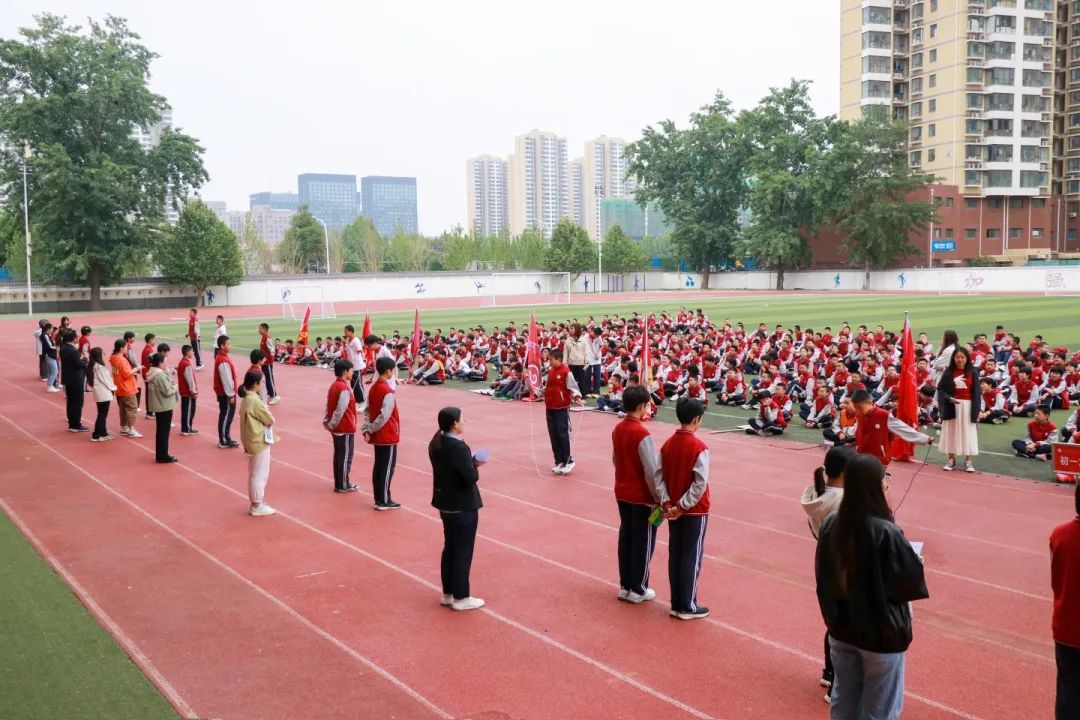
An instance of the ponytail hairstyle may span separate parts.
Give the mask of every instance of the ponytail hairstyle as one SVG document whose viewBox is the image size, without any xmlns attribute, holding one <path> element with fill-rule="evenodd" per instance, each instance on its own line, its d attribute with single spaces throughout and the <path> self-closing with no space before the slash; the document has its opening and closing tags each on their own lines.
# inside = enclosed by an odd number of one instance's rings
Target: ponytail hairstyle
<svg viewBox="0 0 1080 720">
<path fill-rule="evenodd" d="M 855 454 L 850 448 L 843 446 L 833 446 L 826 454 L 822 465 L 816 468 L 814 472 L 814 485 L 815 495 L 819 497 L 824 494 L 828 486 L 827 480 L 834 481 L 842 475 L 848 462 Z"/>
<path fill-rule="evenodd" d="M 242 387 L 238 389 L 237 393 L 241 398 L 246 397 L 247 393 L 251 392 L 259 384 L 263 381 L 263 376 L 261 372 L 249 371 L 244 376 Z"/>
<path fill-rule="evenodd" d="M 114 342 L 113 356 L 119 354 L 126 348 L 127 344 L 126 339 L 116 339 Z"/>
<path fill-rule="evenodd" d="M 94 371 L 95 365 L 104 365 L 102 350 L 100 347 L 94 347 L 90 350 L 86 376 L 89 387 L 93 387 L 94 383 Z"/>
</svg>

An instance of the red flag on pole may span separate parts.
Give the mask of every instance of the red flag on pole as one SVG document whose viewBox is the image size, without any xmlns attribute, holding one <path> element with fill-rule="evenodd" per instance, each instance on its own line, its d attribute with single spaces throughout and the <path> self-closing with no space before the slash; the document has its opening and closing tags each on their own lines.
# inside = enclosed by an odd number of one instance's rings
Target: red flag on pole
<svg viewBox="0 0 1080 720">
<path fill-rule="evenodd" d="M 361 339 L 365 341 L 368 336 L 372 334 L 370 316 L 366 313 L 362 331 Z M 374 368 L 374 348 L 365 345 L 365 360 L 368 368 Z"/>
<path fill-rule="evenodd" d="M 526 362 L 528 395 L 527 399 L 531 400 L 538 397 L 541 385 L 541 367 L 539 343 L 539 330 L 535 320 L 535 313 L 531 314 L 526 349 Z"/>
<path fill-rule="evenodd" d="M 311 311 L 310 306 L 307 306 L 303 318 L 298 334 L 298 342 L 303 345 L 307 346 L 309 339 L 309 323 Z"/>
<path fill-rule="evenodd" d="M 898 419 L 912 427 L 917 427 L 918 419 L 918 404 L 913 334 L 909 318 L 906 313 L 901 346 L 903 352 L 899 382 L 897 388 L 897 404 L 894 412 Z M 910 460 L 914 453 L 912 444 L 894 436 L 891 447 L 891 455 L 893 459 L 903 461 Z"/>
<path fill-rule="evenodd" d="M 415 309 L 414 326 L 410 344 L 411 361 L 415 367 L 420 351 L 420 340 L 422 332 L 420 322 L 419 309 Z"/>
</svg>

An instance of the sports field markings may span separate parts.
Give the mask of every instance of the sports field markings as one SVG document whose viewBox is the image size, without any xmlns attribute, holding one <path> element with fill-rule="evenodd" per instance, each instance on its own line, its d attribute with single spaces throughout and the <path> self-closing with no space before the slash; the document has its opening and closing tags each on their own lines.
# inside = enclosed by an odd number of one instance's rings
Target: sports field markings
<svg viewBox="0 0 1080 720">
<path fill-rule="evenodd" d="M 149 679 L 175 710 L 186 720 L 198 720 L 198 715 L 177 690 L 169 682 L 139 647 L 95 600 L 82 584 L 78 582 L 65 566 L 45 545 L 7 502 L 0 498 L 0 507 L 38 553 L 61 578 L 98 623 L 103 626 L 121 646 L 134 663 Z"/>
<path fill-rule="evenodd" d="M 310 531 L 404 575 L 409 578 L 436 591 L 441 590 L 439 586 L 435 585 L 405 569 L 400 567 L 346 541 L 309 524 L 301 519 L 279 510 L 277 514 Z M 783 650 L 789 654 L 812 662 L 816 665 L 820 663 L 820 659 L 801 650 L 791 647 L 744 629 L 707 618 L 707 622 L 711 621 L 715 625 L 760 642 L 768 646 Z M 906 696 L 952 715 L 969 720 L 982 720 L 977 716 L 960 710 L 909 691 L 904 691 Z M 523 549 L 525 554 L 563 568 L 576 574 L 601 582 L 610 587 L 613 587 L 609 580 L 592 575 L 584 571 L 570 567 Z M 182 463 L 178 463 L 180 467 L 238 497 L 247 499 L 246 495 Z M 96 482 L 134 507 L 140 512 L 152 517 L 144 510 L 118 492 L 106 486 L 98 479 L 87 472 L 83 471 Z M 515 622 L 488 608 L 480 610 L 499 620 L 511 624 Z M 286 462 L 275 460 L 273 461 L 294 468 L 324 480 L 322 476 Z M 569 478 L 573 481 L 603 489 L 608 492 L 608 487 L 575 478 Z M 4 378 L 4 382 L 32 396 L 37 395 Z M 1 414 L 0 418 L 6 419 L 27 436 L 34 439 L 30 433 Z M 562 645 L 541 634 L 537 638 L 558 647 Z M 152 448 L 135 443 L 134 445 L 148 454 L 153 452 Z M 658 698 L 667 699 L 666 695 L 654 690 L 648 694 Z M 309 624 L 321 634 L 325 632 L 316 626 L 297 614 L 305 623 Z M 210 557 L 209 555 L 185 538 L 178 535 L 185 542 Z M 620 679 L 624 676 L 616 670 L 609 668 L 613 677 Z M 692 713 L 703 720 L 712 720 L 708 715 Z M 46 397 L 46 401 L 52 401 L 54 405 L 59 406 L 60 400 Z M 421 472 L 414 468 L 402 464 L 403 467 L 414 472 Z M 508 548 L 514 548 L 514 546 L 496 541 L 496 543 Z M 629 682 L 636 685 L 637 681 L 632 678 L 626 678 Z M 74 467 L 79 467 L 66 458 L 62 458 Z M 672 698 L 671 701 L 678 706 L 681 702 Z M 418 511 L 412 511 L 423 517 L 428 517 Z M 598 667 L 608 668 L 601 663 Z M 307 433 L 296 433 L 303 436 Z M 360 455 L 367 456 L 366 452 Z M 277 602 L 281 602 L 270 596 Z"/>
</svg>

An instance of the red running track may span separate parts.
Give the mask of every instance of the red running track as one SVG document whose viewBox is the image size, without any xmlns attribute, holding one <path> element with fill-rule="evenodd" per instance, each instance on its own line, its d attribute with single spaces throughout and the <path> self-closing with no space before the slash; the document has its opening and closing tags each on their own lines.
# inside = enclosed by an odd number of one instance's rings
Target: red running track
<svg viewBox="0 0 1080 720">
<path fill-rule="evenodd" d="M 282 440 L 275 448 L 267 499 L 280 513 L 260 520 L 246 516 L 246 461 L 238 451 L 218 451 L 211 436 L 216 410 L 205 400 L 196 421 L 203 435 L 171 439 L 180 465 L 154 465 L 150 422 L 143 421 L 146 438 L 98 444 L 65 432 L 62 394 L 45 394 L 29 354 L 0 366 L 0 446 L 9 466 L 0 478 L 1 506 L 183 715 L 213 718 L 614 718 L 822 718 L 827 713 L 817 684 L 823 630 L 813 590 L 813 543 L 797 500 L 821 451 L 744 436 L 702 435 L 712 448 L 714 507 L 699 595 L 713 615 L 704 622 L 683 623 L 667 618 L 666 542 L 659 547 L 653 564 L 657 602 L 632 607 L 616 601 L 616 509 L 612 498 L 608 436 L 615 419 L 595 412 L 574 415 L 576 473 L 563 479 L 551 476 L 542 408 L 442 388 L 400 388 L 404 432 L 393 495 L 406 506 L 398 513 L 373 513 L 367 479 L 371 456 L 361 447 L 352 478 L 367 492 L 343 496 L 330 493 L 330 443 L 319 422 L 329 373 L 311 368 L 279 368 L 283 402 L 273 408 Z M 1050 527 L 1071 515 L 1071 498 L 1060 488 L 1018 480 L 950 475 L 928 467 L 918 477 L 897 518 L 912 539 L 924 540 L 931 600 L 917 604 L 915 638 L 908 660 L 905 718 L 1050 718 L 1054 677 L 1047 542 Z M 471 446 L 491 448 L 494 458 L 480 473 L 484 501 L 473 573 L 473 590 L 489 602 L 483 611 L 459 614 L 438 606 L 440 527 L 431 500 L 426 449 L 437 409 L 448 403 L 465 409 Z M 26 344 L 26 323 L 0 323 L 0 340 Z M 894 469 L 893 498 L 906 491 L 916 465 Z M 660 442 L 674 429 L 658 422 L 651 427 Z"/>
</svg>

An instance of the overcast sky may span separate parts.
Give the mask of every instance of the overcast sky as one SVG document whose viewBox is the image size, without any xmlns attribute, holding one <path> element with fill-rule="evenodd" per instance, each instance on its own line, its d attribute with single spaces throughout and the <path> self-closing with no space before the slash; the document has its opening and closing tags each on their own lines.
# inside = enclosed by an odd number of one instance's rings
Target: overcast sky
<svg viewBox="0 0 1080 720">
<path fill-rule="evenodd" d="M 696 0 L 548 0 L 528 3 L 509 0 L 350 2 L 320 0 L 241 2 L 196 0 L 168 3 L 127 0 L 51 0 L 48 9 L 77 21 L 110 13 L 125 17 L 159 58 L 153 66 L 152 88 L 169 99 L 177 125 L 203 142 L 210 181 L 201 194 L 207 200 L 226 200 L 231 209 L 247 209 L 249 193 L 267 189 L 295 191 L 297 173 L 316 172 L 417 176 L 420 231 L 432 235 L 466 219 L 464 160 L 477 154 L 509 155 L 515 135 L 536 128 L 568 136 L 570 159 L 581 155 L 585 138 L 605 134 L 637 139 L 642 127 L 668 117 L 681 123 L 720 89 L 741 109 L 793 77 L 811 80 L 814 104 L 822 115 L 838 112 L 839 4 L 834 0 Z M 7 38 L 32 21 L 33 1 L 0 0 L 0 35 Z"/>
</svg>

